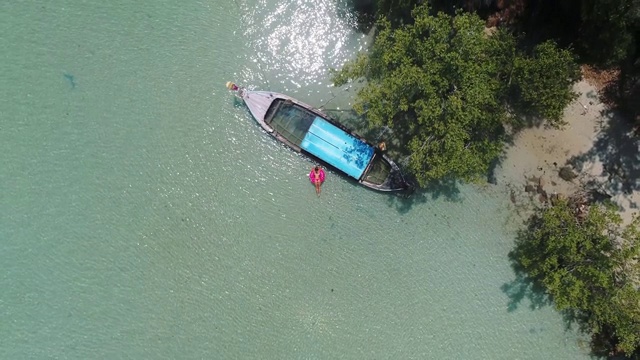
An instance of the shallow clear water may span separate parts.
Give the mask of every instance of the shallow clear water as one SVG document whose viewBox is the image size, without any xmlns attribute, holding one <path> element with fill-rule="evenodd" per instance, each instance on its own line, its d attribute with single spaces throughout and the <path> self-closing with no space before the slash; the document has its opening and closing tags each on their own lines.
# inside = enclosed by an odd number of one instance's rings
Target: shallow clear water
<svg viewBox="0 0 640 360">
<path fill-rule="evenodd" d="M 353 93 L 329 87 L 328 68 L 339 66 L 367 44 L 365 36 L 352 30 L 353 19 L 346 4 L 334 1 L 105 1 L 5 2 L 0 4 L 0 187 L 0 359 L 58 358 L 351 358 L 578 359 L 588 357 L 579 336 L 566 329 L 561 317 L 550 308 L 532 309 L 526 298 L 513 308 L 502 286 L 515 279 L 507 258 L 517 224 L 503 188 L 463 186 L 454 198 L 433 190 L 407 201 L 367 190 L 331 172 L 319 199 L 306 178 L 311 163 L 273 141 L 258 128 L 245 107 L 228 93 L 223 84 L 229 79 L 258 88 L 285 92 L 311 104 L 346 107 Z"/>
</svg>

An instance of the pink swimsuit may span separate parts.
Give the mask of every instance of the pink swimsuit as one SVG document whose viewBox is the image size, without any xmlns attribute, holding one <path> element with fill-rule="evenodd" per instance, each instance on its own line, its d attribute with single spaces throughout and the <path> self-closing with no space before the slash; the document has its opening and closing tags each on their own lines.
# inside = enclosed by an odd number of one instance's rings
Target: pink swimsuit
<svg viewBox="0 0 640 360">
<path fill-rule="evenodd" d="M 325 173 L 323 169 L 320 169 L 319 172 L 319 177 L 320 183 L 324 182 L 325 178 Z M 312 184 L 315 184 L 315 170 L 314 172 L 313 168 L 309 174 L 309 177 Z"/>
</svg>

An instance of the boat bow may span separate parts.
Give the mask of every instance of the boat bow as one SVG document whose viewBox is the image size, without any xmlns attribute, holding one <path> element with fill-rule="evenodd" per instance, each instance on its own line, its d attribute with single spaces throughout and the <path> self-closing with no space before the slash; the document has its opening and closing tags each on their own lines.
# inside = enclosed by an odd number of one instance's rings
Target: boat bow
<svg viewBox="0 0 640 360">
<path fill-rule="evenodd" d="M 245 103 L 253 116 L 263 128 L 269 132 L 274 131 L 271 127 L 265 123 L 265 117 L 268 110 L 271 105 L 276 98 L 275 93 L 267 91 L 250 91 L 243 87 L 242 88 L 231 82 L 227 82 L 227 88 L 235 92 L 237 96 L 241 98 Z"/>
</svg>

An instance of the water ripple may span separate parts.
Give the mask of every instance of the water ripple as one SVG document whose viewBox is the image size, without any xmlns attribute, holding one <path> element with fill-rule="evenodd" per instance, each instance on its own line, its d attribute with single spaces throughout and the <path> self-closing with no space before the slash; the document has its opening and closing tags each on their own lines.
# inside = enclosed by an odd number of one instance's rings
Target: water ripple
<svg viewBox="0 0 640 360">
<path fill-rule="evenodd" d="M 283 84 L 285 89 L 306 87 L 314 85 L 330 86 L 328 74 L 329 68 L 337 68 L 352 56 L 355 49 L 362 48 L 365 39 L 364 35 L 353 33 L 354 16 L 345 9 L 346 5 L 332 0 L 311 1 L 307 0 L 289 1 L 282 1 L 276 5 L 266 0 L 257 0 L 255 4 L 246 3 L 242 5 L 244 14 L 242 21 L 245 27 L 244 34 L 253 50 L 249 60 L 257 65 L 257 71 L 247 70 L 248 81 L 271 80 L 271 85 Z"/>
</svg>

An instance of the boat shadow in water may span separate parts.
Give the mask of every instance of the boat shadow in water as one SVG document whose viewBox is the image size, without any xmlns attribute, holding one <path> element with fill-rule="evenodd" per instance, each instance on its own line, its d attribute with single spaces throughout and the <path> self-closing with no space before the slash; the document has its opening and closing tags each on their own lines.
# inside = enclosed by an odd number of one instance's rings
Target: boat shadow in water
<svg viewBox="0 0 640 360">
<path fill-rule="evenodd" d="M 396 194 L 388 194 L 387 202 L 389 206 L 396 209 L 399 213 L 403 214 L 407 213 L 412 209 L 414 205 L 423 204 L 431 200 L 444 199 L 451 202 L 461 202 L 462 200 L 457 181 L 450 179 L 429 183 L 425 188 L 418 188 L 416 187 L 409 191 L 403 192 Z M 418 183 L 413 179 L 407 179 L 413 184 Z"/>
</svg>

